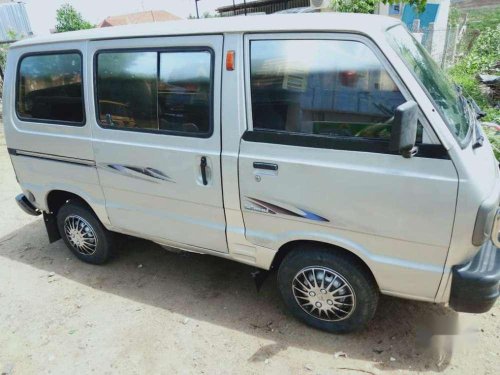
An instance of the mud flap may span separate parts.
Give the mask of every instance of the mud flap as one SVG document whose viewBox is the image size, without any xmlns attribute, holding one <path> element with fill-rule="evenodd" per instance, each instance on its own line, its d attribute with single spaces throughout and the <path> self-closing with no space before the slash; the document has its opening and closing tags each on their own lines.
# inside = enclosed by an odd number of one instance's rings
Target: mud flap
<svg viewBox="0 0 500 375">
<path fill-rule="evenodd" d="M 44 212 L 43 213 L 43 217 L 46 229 L 48 235 L 49 243 L 52 243 L 62 238 L 58 230 L 56 216 L 53 214 L 48 214 Z"/>
<path fill-rule="evenodd" d="M 268 276 L 269 275 L 269 271 L 264 270 L 260 269 L 256 269 L 255 271 L 251 273 L 251 275 L 255 283 L 257 291 L 258 292 L 260 291 L 264 282 Z"/>
</svg>

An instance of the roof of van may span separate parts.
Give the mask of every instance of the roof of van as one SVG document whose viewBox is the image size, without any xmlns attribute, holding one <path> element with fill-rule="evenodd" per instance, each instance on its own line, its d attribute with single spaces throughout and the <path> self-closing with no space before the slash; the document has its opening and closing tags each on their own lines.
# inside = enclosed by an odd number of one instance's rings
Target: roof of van
<svg viewBox="0 0 500 375">
<path fill-rule="evenodd" d="M 336 13 L 306 14 L 283 14 L 256 16 L 244 16 L 173 21 L 145 24 L 120 26 L 61 33 L 25 39 L 13 44 L 11 48 L 40 44 L 62 42 L 137 37 L 208 34 L 240 32 L 269 32 L 300 31 L 338 31 L 369 33 L 383 30 L 400 23 L 397 19 L 384 16 L 362 14 Z"/>
</svg>

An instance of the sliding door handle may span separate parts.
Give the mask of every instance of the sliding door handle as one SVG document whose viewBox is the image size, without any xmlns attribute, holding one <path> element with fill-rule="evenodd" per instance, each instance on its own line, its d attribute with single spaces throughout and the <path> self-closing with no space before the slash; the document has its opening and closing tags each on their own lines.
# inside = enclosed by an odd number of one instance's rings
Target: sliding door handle
<svg viewBox="0 0 500 375">
<path fill-rule="evenodd" d="M 205 156 L 202 156 L 200 162 L 200 166 L 202 178 L 203 185 L 205 185 L 205 187 L 208 183 L 207 178 L 206 167 L 207 169 L 207 160 Z"/>
<path fill-rule="evenodd" d="M 254 162 L 252 166 L 256 169 L 260 169 L 273 171 L 277 171 L 278 169 L 278 165 L 273 163 L 258 162 Z"/>
</svg>

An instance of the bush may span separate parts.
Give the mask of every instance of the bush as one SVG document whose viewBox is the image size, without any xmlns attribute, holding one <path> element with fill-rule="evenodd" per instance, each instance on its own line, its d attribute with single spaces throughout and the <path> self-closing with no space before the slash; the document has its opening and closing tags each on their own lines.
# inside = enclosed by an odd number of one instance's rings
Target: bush
<svg viewBox="0 0 500 375">
<path fill-rule="evenodd" d="M 472 17 L 472 23 L 469 27 L 475 29 L 474 32 L 480 32 L 470 51 L 467 51 L 467 55 L 460 60 L 456 65 L 451 68 L 449 72 L 453 80 L 462 87 L 465 93 L 474 99 L 486 114 L 484 121 L 492 122 L 500 124 L 500 110 L 497 103 L 490 103 L 489 99 L 481 90 L 477 75 L 481 73 L 499 73 L 496 67 L 500 61 L 500 25 L 498 22 L 498 16 L 500 12 L 496 11 L 483 14 L 479 13 Z M 498 131 L 488 127 L 484 129 L 493 147 L 497 159 L 500 160 L 500 136 Z M 497 22 L 486 22 L 481 16 L 486 17 L 489 21 L 497 19 Z M 466 39 L 466 45 L 470 42 Z"/>
<path fill-rule="evenodd" d="M 469 53 L 450 69 L 449 73 L 454 81 L 463 87 L 465 93 L 472 97 L 487 114 L 485 121 L 490 121 L 500 124 L 500 109 L 495 108 L 495 103 L 490 103 L 485 94 L 481 91 L 479 82 L 477 79 L 477 75 L 484 72 L 494 72 L 496 66 L 500 61 L 500 24 L 493 28 L 485 28 L 478 37 Z"/>
<path fill-rule="evenodd" d="M 495 155 L 498 161 L 499 160 L 500 162 L 500 131 L 497 130 L 490 127 L 486 127 L 484 130 L 492 146 Z"/>
</svg>

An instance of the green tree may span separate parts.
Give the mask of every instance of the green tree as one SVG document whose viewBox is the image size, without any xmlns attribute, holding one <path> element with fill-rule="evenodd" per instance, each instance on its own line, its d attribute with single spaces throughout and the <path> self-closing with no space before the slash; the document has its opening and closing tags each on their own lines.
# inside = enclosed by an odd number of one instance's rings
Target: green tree
<svg viewBox="0 0 500 375">
<path fill-rule="evenodd" d="M 331 8 L 336 11 L 341 12 L 364 13 L 374 13 L 376 5 L 380 2 L 377 0 L 331 0 Z M 416 7 L 417 11 L 421 14 L 425 9 L 427 0 L 407 0 L 402 2 L 404 2 Z M 398 0 L 382 0 L 381 2 L 385 4 L 398 4 L 402 1 Z"/>
<path fill-rule="evenodd" d="M 377 1 L 373 0 L 331 0 L 331 8 L 338 12 L 361 13 L 374 13 L 375 7 Z"/>
<path fill-rule="evenodd" d="M 73 31 L 94 28 L 95 26 L 89 22 L 83 19 L 81 13 L 77 11 L 74 7 L 69 4 L 64 4 L 56 11 L 56 30 L 58 33 L 61 32 Z"/>
</svg>

